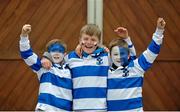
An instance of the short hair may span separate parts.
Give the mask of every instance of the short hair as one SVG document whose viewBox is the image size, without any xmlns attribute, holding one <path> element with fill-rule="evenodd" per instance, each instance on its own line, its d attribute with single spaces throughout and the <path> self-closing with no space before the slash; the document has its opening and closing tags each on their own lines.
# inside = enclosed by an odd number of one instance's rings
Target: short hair
<svg viewBox="0 0 180 112">
<path fill-rule="evenodd" d="M 109 50 L 112 51 L 112 48 L 115 46 L 117 46 L 125 48 L 128 50 L 128 54 L 129 52 L 129 50 L 128 45 L 126 41 L 120 38 L 115 38 L 117 39 L 113 39 L 109 44 Z M 111 53 L 111 52 L 110 51 L 110 53 Z"/>
<path fill-rule="evenodd" d="M 83 33 L 84 33 L 91 36 L 95 36 L 98 37 L 99 41 L 101 37 L 101 31 L 99 27 L 97 25 L 93 24 L 88 24 L 84 26 L 83 26 L 80 31 L 80 39 Z"/>
<path fill-rule="evenodd" d="M 46 49 L 48 52 L 48 48 L 53 44 L 57 43 L 62 45 L 65 49 L 65 52 L 67 50 L 67 46 L 62 40 L 58 39 L 54 39 L 50 41 L 46 44 Z"/>
</svg>

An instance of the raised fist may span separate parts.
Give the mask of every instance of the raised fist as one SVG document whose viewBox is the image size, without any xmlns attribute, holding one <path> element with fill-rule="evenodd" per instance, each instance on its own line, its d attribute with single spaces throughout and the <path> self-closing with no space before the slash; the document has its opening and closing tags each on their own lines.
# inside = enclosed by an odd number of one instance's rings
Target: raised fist
<svg viewBox="0 0 180 112">
<path fill-rule="evenodd" d="M 22 31 L 21 34 L 24 35 L 28 35 L 31 31 L 31 25 L 27 24 L 26 24 L 22 27 Z"/>
<path fill-rule="evenodd" d="M 163 18 L 158 18 L 157 23 L 157 28 L 161 29 L 165 29 L 164 28 L 166 24 L 166 23 Z"/>
<path fill-rule="evenodd" d="M 119 27 L 113 31 L 120 37 L 123 38 L 127 38 L 128 36 L 128 30 L 126 28 L 122 27 Z"/>
</svg>

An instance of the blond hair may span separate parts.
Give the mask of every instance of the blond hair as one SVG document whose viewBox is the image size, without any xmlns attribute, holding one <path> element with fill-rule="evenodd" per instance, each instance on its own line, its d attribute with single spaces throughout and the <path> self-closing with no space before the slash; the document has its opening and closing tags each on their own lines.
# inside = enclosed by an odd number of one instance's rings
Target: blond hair
<svg viewBox="0 0 180 112">
<path fill-rule="evenodd" d="M 46 44 L 46 50 L 48 50 L 48 47 L 52 45 L 53 44 L 57 43 L 62 45 L 65 49 L 65 52 L 67 50 L 67 46 L 62 40 L 58 39 L 54 39 L 50 41 Z"/>
<path fill-rule="evenodd" d="M 90 36 L 94 36 L 98 37 L 99 41 L 101 37 L 101 31 L 97 25 L 93 24 L 88 24 L 84 26 L 83 26 L 80 31 L 80 39 L 83 33 L 84 33 Z"/>
</svg>

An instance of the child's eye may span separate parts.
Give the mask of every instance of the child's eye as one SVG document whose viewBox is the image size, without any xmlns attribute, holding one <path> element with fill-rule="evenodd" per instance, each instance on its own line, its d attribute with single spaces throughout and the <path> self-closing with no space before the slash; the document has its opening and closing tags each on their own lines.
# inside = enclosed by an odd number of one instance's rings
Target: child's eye
<svg viewBox="0 0 180 112">
<path fill-rule="evenodd" d="M 83 40 L 87 41 L 89 39 L 87 38 L 83 38 Z"/>
<path fill-rule="evenodd" d="M 91 39 L 91 41 L 95 42 L 97 40 L 95 39 Z"/>
</svg>

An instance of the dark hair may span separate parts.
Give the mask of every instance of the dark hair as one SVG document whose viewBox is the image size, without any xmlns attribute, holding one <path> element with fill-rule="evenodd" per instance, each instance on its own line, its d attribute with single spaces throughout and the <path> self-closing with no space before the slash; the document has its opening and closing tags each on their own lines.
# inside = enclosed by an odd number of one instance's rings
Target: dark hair
<svg viewBox="0 0 180 112">
<path fill-rule="evenodd" d="M 48 51 L 48 47 L 52 45 L 53 44 L 57 43 L 62 45 L 65 49 L 65 52 L 67 50 L 67 46 L 62 40 L 58 39 L 54 39 L 50 41 L 46 44 L 46 51 Z"/>
</svg>

